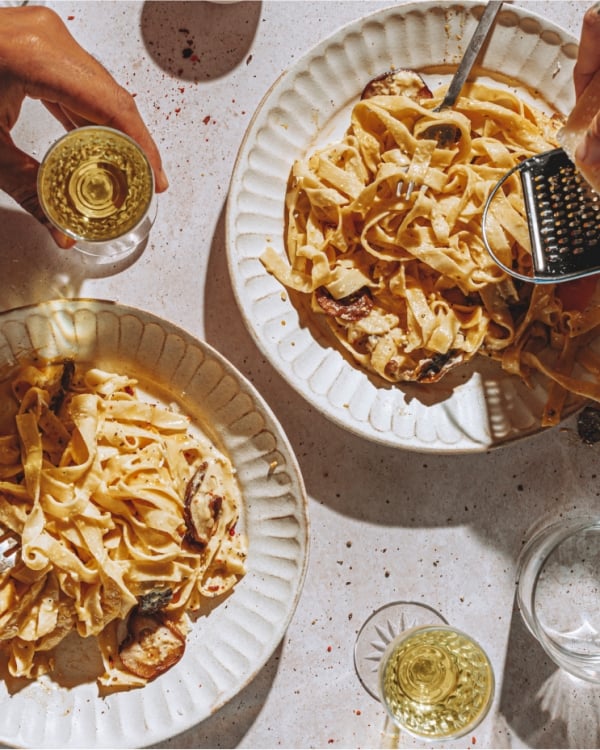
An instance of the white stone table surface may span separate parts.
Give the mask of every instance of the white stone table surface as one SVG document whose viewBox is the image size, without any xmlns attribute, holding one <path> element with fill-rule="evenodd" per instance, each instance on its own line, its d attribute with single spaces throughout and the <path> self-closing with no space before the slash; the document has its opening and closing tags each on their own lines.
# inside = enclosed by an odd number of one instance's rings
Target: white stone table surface
<svg viewBox="0 0 600 750">
<path fill-rule="evenodd" d="M 209 342 L 234 363 L 264 394 L 291 440 L 305 479 L 310 504 L 311 542 L 309 566 L 300 601 L 285 637 L 257 677 L 214 716 L 161 743 L 158 747 L 361 748 L 382 745 L 383 709 L 364 692 L 353 671 L 353 643 L 366 615 L 390 600 L 404 599 L 426 602 L 487 646 L 498 681 L 492 711 L 472 735 L 448 745 L 452 747 L 598 747 L 600 742 L 600 690 L 565 681 L 524 628 L 514 605 L 515 563 L 529 528 L 539 517 L 599 507 L 600 446 L 586 446 L 579 437 L 573 417 L 556 429 L 491 452 L 466 455 L 440 455 L 390 448 L 347 433 L 305 403 L 258 351 L 236 304 L 226 262 L 224 216 L 230 177 L 241 140 L 257 106 L 275 79 L 316 43 L 350 21 L 391 4 L 377 0 L 211 3 L 64 0 L 46 3 L 58 11 L 74 35 L 132 92 L 161 150 L 172 187 L 160 199 L 159 212 L 148 249 L 136 262 L 121 271 L 97 273 L 88 266 L 68 261 L 49 242 L 44 231 L 5 196 L 0 196 L 0 310 L 63 296 L 111 299 L 157 313 Z M 36 102 L 27 102 L 14 137 L 21 146 L 40 157 L 60 130 Z M 515 2 L 550 19 L 578 37 L 586 2 Z M 182 55 L 191 38 L 195 61 Z"/>
</svg>

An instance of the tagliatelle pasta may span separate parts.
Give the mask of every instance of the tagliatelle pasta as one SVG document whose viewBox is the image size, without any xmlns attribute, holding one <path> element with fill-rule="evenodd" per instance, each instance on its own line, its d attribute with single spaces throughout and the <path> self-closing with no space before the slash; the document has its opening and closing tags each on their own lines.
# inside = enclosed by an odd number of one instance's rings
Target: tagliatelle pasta
<svg viewBox="0 0 600 750">
<path fill-rule="evenodd" d="M 588 344 L 597 337 L 600 320 L 600 296 L 595 279 L 561 285 L 536 285 L 515 282 L 492 261 L 482 241 L 482 214 L 488 195 L 506 172 L 523 159 L 556 147 L 555 134 L 562 121 L 543 114 L 509 91 L 474 82 L 466 86 L 454 107 L 438 113 L 432 111 L 445 93 L 377 94 L 361 100 L 352 109 L 350 125 L 342 139 L 293 163 L 286 193 L 285 259 L 271 246 L 262 254 L 263 265 L 287 287 L 309 302 L 311 312 L 326 321 L 337 342 L 355 363 L 391 382 L 436 382 L 452 367 L 480 354 L 497 359 L 507 371 L 529 383 L 536 373 L 549 381 L 543 425 L 556 424 L 569 395 L 600 400 L 599 363 L 588 354 Z M 489 211 L 488 235 L 499 257 L 508 266 L 531 267 L 529 234 L 518 174 L 506 181 Z"/>
<path fill-rule="evenodd" d="M 40 366 L 24 365 L 11 377 L 10 389 L 14 399 L 14 418 L 0 436 L 0 539 L 12 554 L 0 566 L 0 653 L 6 654 L 10 675 L 35 678 L 54 669 L 54 649 L 74 630 L 82 637 L 96 637 L 104 667 L 98 682 L 109 689 L 142 685 L 172 665 L 184 652 L 188 613 L 198 612 L 208 599 L 228 592 L 245 572 L 246 538 L 236 530 L 242 500 L 231 461 L 206 434 L 192 428 L 188 416 L 138 396 L 136 381 L 130 377 L 66 362 Z"/>
</svg>

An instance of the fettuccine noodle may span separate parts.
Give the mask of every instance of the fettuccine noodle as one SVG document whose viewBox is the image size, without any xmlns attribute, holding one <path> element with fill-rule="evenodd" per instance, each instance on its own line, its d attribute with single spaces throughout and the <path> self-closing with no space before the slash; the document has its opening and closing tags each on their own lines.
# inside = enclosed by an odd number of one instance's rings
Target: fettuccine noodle
<svg viewBox="0 0 600 750">
<path fill-rule="evenodd" d="M 481 84 L 470 84 L 451 111 L 432 112 L 444 94 L 443 89 L 426 99 L 402 94 L 383 94 L 360 100 L 352 110 L 351 123 L 342 140 L 293 163 L 286 196 L 285 259 L 271 246 L 262 255 L 263 264 L 284 285 L 309 301 L 311 311 L 326 320 L 337 341 L 355 363 L 391 382 L 434 382 L 452 367 L 480 353 L 498 360 L 507 371 L 529 383 L 536 372 L 549 380 L 548 399 L 541 423 L 556 424 L 568 394 L 600 400 L 599 366 L 586 347 L 597 335 L 600 322 L 600 294 L 594 291 L 595 281 L 584 283 L 588 296 L 568 294 L 558 285 L 515 283 L 491 259 L 482 241 L 482 212 L 491 190 L 505 173 L 523 159 L 556 147 L 555 133 L 561 123 L 528 105 L 513 93 Z M 531 267 L 529 233 L 518 175 L 507 181 L 490 209 L 488 232 L 499 258 L 508 266 Z M 453 125 L 461 135 L 456 142 L 438 143 L 431 126 Z M 405 185 L 413 180 L 415 190 L 407 197 Z"/>
<path fill-rule="evenodd" d="M 227 592 L 245 572 L 246 538 L 235 529 L 242 500 L 232 464 L 207 435 L 191 429 L 189 418 L 177 411 L 138 397 L 135 379 L 94 368 L 76 367 L 68 362 L 42 366 L 24 365 L 10 380 L 15 403 L 14 427 L 0 436 L 0 541 L 14 540 L 14 564 L 0 562 L 0 650 L 7 654 L 9 674 L 33 679 L 54 669 L 53 650 L 74 630 L 82 637 L 97 637 L 105 672 L 99 676 L 100 684 L 110 687 L 143 685 L 147 678 L 130 672 L 119 657 L 123 625 L 132 612 L 158 604 L 158 616 L 185 640 L 187 613 L 197 611 L 207 599 Z M 197 479 L 193 513 L 195 526 L 190 530 L 190 508 L 186 506 L 186 493 L 192 475 Z"/>
</svg>

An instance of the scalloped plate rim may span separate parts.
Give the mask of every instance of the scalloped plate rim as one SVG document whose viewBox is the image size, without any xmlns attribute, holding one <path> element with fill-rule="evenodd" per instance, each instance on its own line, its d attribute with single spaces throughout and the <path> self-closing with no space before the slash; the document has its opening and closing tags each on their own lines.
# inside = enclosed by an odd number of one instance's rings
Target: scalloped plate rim
<svg viewBox="0 0 600 750">
<path fill-rule="evenodd" d="M 337 407 L 321 394 L 315 392 L 294 374 L 289 362 L 283 360 L 266 341 L 266 335 L 246 308 L 244 291 L 238 266 L 241 261 L 257 260 L 256 256 L 247 257 L 239 253 L 236 241 L 237 203 L 244 175 L 249 168 L 246 164 L 256 135 L 254 131 L 260 118 L 264 116 L 269 105 L 275 108 L 280 98 L 286 91 L 286 85 L 308 69 L 311 62 L 322 57 L 328 49 L 341 45 L 364 24 L 375 22 L 383 23 L 386 19 L 412 13 L 426 13 L 428 7 L 436 9 L 442 4 L 429 0 L 413 1 L 377 10 L 344 25 L 316 44 L 276 78 L 264 95 L 254 112 L 244 135 L 234 164 L 226 210 L 226 257 L 234 295 L 246 327 L 260 350 L 277 371 L 296 392 L 336 425 L 353 434 L 387 446 L 434 453 L 470 453 L 487 451 L 534 436 L 550 429 L 535 425 L 504 438 L 491 436 L 489 441 L 473 441 L 467 436 L 453 445 L 429 445 L 425 442 L 416 440 L 403 440 L 393 433 L 378 431 L 368 421 L 349 418 L 347 410 Z M 500 11 L 514 13 L 520 21 L 533 20 L 540 25 L 543 32 L 549 31 L 558 34 L 564 45 L 576 45 L 576 40 L 565 30 L 553 22 L 536 13 L 517 6 L 508 5 Z M 478 0 L 455 0 L 446 4 L 443 8 L 466 13 L 484 4 Z M 564 413 L 564 419 L 573 414 L 580 406 L 576 405 Z M 516 85 L 528 87 L 533 85 L 515 80 Z M 278 292 L 285 294 L 285 287 L 278 285 Z M 341 364 L 359 372 L 359 368 Z M 470 366 L 466 365 L 463 372 L 469 372 Z M 402 385 L 398 385 L 397 391 L 402 393 Z M 369 374 L 362 373 L 363 377 L 369 379 Z M 324 356 L 334 349 L 326 349 Z"/>
</svg>

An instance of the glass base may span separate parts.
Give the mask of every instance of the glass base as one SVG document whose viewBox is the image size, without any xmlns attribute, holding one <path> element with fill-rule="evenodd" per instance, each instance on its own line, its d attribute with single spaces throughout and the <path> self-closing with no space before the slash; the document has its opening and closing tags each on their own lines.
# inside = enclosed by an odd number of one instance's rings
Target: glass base
<svg viewBox="0 0 600 750">
<path fill-rule="evenodd" d="M 358 634 L 354 651 L 354 659 L 355 669 L 363 687 L 373 697 L 379 701 L 378 675 L 381 658 L 388 644 L 401 633 L 411 628 L 429 625 L 448 624 L 441 614 L 427 605 L 414 602 L 399 601 L 385 605 L 371 614 L 362 627 Z"/>
<path fill-rule="evenodd" d="M 94 242 L 79 240 L 71 249 L 82 253 L 90 260 L 98 264 L 111 263 L 121 261 L 137 252 L 141 252 L 147 243 L 150 231 L 155 221 L 157 210 L 156 202 L 153 202 L 149 211 L 142 221 L 132 230 L 123 236 L 104 242 Z"/>
</svg>

